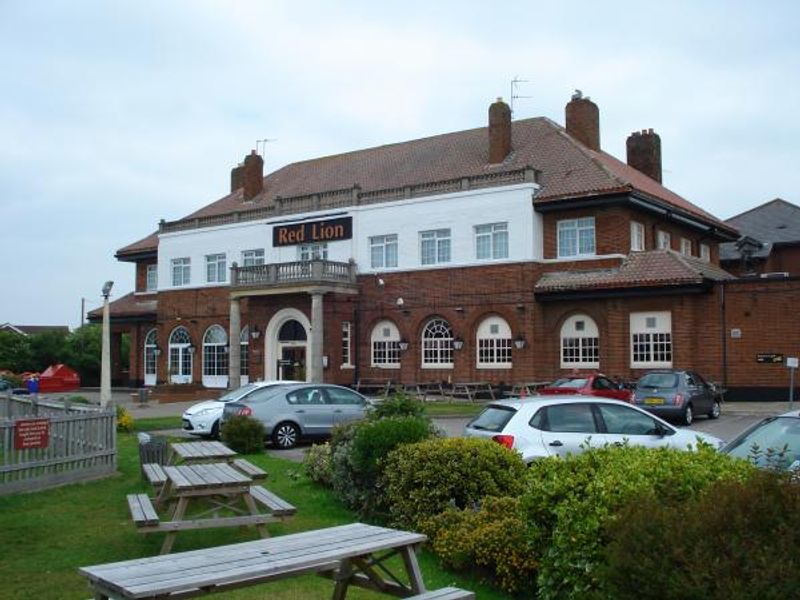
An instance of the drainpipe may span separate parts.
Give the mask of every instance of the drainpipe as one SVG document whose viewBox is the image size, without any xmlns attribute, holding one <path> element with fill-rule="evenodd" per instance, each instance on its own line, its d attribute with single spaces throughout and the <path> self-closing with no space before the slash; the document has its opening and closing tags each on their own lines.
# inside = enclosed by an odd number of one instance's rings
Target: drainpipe
<svg viewBox="0 0 800 600">
<path fill-rule="evenodd" d="M 359 355 L 360 339 L 360 316 L 361 312 L 360 307 L 361 305 L 360 298 L 356 300 L 353 318 L 353 331 L 352 333 L 351 344 L 353 352 L 354 365 L 352 385 L 356 385 L 360 378 L 360 359 Z"/>
<path fill-rule="evenodd" d="M 722 369 L 723 387 L 728 388 L 728 370 L 727 347 L 726 303 L 725 294 L 726 282 L 722 280 L 720 287 L 720 317 L 721 333 Z"/>
</svg>

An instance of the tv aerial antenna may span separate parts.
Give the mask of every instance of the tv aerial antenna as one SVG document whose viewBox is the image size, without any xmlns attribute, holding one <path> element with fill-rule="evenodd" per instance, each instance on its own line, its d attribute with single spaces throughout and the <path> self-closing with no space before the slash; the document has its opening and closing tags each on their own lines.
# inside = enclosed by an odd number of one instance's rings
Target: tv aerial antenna
<svg viewBox="0 0 800 600">
<path fill-rule="evenodd" d="M 515 99 L 529 99 L 533 96 L 525 95 L 520 95 L 517 93 L 518 91 L 519 84 L 524 83 L 528 83 L 529 80 L 520 79 L 517 75 L 510 81 L 510 109 L 513 116 L 514 110 Z"/>
<path fill-rule="evenodd" d="M 272 142 L 277 141 L 277 138 L 266 138 L 262 139 L 256 139 L 256 153 L 261 155 L 263 159 L 266 155 L 266 144 Z M 259 146 L 262 149 L 259 152 Z"/>
</svg>

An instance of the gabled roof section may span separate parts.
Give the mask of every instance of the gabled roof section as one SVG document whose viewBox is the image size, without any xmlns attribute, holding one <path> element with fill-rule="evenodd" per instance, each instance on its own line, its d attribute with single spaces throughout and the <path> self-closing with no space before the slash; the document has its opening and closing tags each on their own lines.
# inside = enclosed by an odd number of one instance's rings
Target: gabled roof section
<svg viewBox="0 0 800 600">
<path fill-rule="evenodd" d="M 146 319 L 151 318 L 155 319 L 157 311 L 157 300 L 156 293 L 138 294 L 132 292 L 114 301 L 109 304 L 109 314 L 112 319 Z M 102 307 L 100 307 L 87 313 L 87 317 L 90 322 L 99 322 L 102 318 Z"/>
<path fill-rule="evenodd" d="M 45 326 L 23 325 L 14 325 L 10 323 L 5 323 L 0 326 L 0 330 L 9 331 L 25 336 L 41 334 L 42 333 L 57 333 L 65 335 L 69 334 L 69 326 Z"/>
<path fill-rule="evenodd" d="M 709 282 L 730 280 L 735 278 L 719 267 L 695 257 L 685 256 L 671 250 L 655 250 L 644 252 L 631 252 L 618 268 L 587 271 L 559 272 L 545 273 L 533 288 L 535 293 L 600 290 L 688 285 L 698 285 Z"/>
<path fill-rule="evenodd" d="M 726 222 L 739 229 L 742 234 L 766 243 L 785 243 L 800 242 L 800 207 L 782 199 L 777 198 L 726 220 Z"/>
<path fill-rule="evenodd" d="M 153 232 L 148 236 L 140 240 L 118 250 L 115 255 L 118 260 L 131 260 L 137 257 L 151 253 L 156 252 L 158 245 L 158 232 Z"/>
</svg>

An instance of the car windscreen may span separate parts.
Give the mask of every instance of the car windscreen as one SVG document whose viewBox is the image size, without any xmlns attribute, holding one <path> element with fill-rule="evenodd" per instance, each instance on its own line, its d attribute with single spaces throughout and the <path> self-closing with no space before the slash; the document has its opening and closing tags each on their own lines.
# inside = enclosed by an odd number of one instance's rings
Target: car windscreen
<svg viewBox="0 0 800 600">
<path fill-rule="evenodd" d="M 257 387 L 255 384 L 248 384 L 233 390 L 229 391 L 222 396 L 217 400 L 220 402 L 229 402 L 237 399 L 248 393 L 249 393 Z"/>
<path fill-rule="evenodd" d="M 662 388 L 667 389 L 676 388 L 678 385 L 678 375 L 674 373 L 649 373 L 641 377 L 637 384 L 637 388 Z"/>
<path fill-rule="evenodd" d="M 514 408 L 496 405 L 489 405 L 480 414 L 466 426 L 470 428 L 495 432 L 501 432 L 506 425 L 516 412 Z"/>
<path fill-rule="evenodd" d="M 794 417 L 773 417 L 765 420 L 743 435 L 732 442 L 724 451 L 733 456 L 748 459 L 760 466 L 788 467 L 800 459 L 800 418 Z"/>
<path fill-rule="evenodd" d="M 587 379 L 583 378 L 563 378 L 557 380 L 549 387 L 554 388 L 575 388 L 577 389 L 585 387 L 588 381 Z"/>
</svg>

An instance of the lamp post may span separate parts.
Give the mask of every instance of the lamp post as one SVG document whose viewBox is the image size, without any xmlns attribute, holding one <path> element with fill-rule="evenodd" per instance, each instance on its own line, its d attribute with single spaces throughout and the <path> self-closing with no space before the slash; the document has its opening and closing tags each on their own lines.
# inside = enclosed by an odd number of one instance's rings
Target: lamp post
<svg viewBox="0 0 800 600">
<path fill-rule="evenodd" d="M 101 368 L 100 405 L 105 408 L 111 400 L 110 347 L 110 328 L 109 305 L 109 296 L 113 285 L 113 281 L 106 281 L 102 289 L 102 294 L 104 299 L 103 312 L 102 339 Z"/>
</svg>

